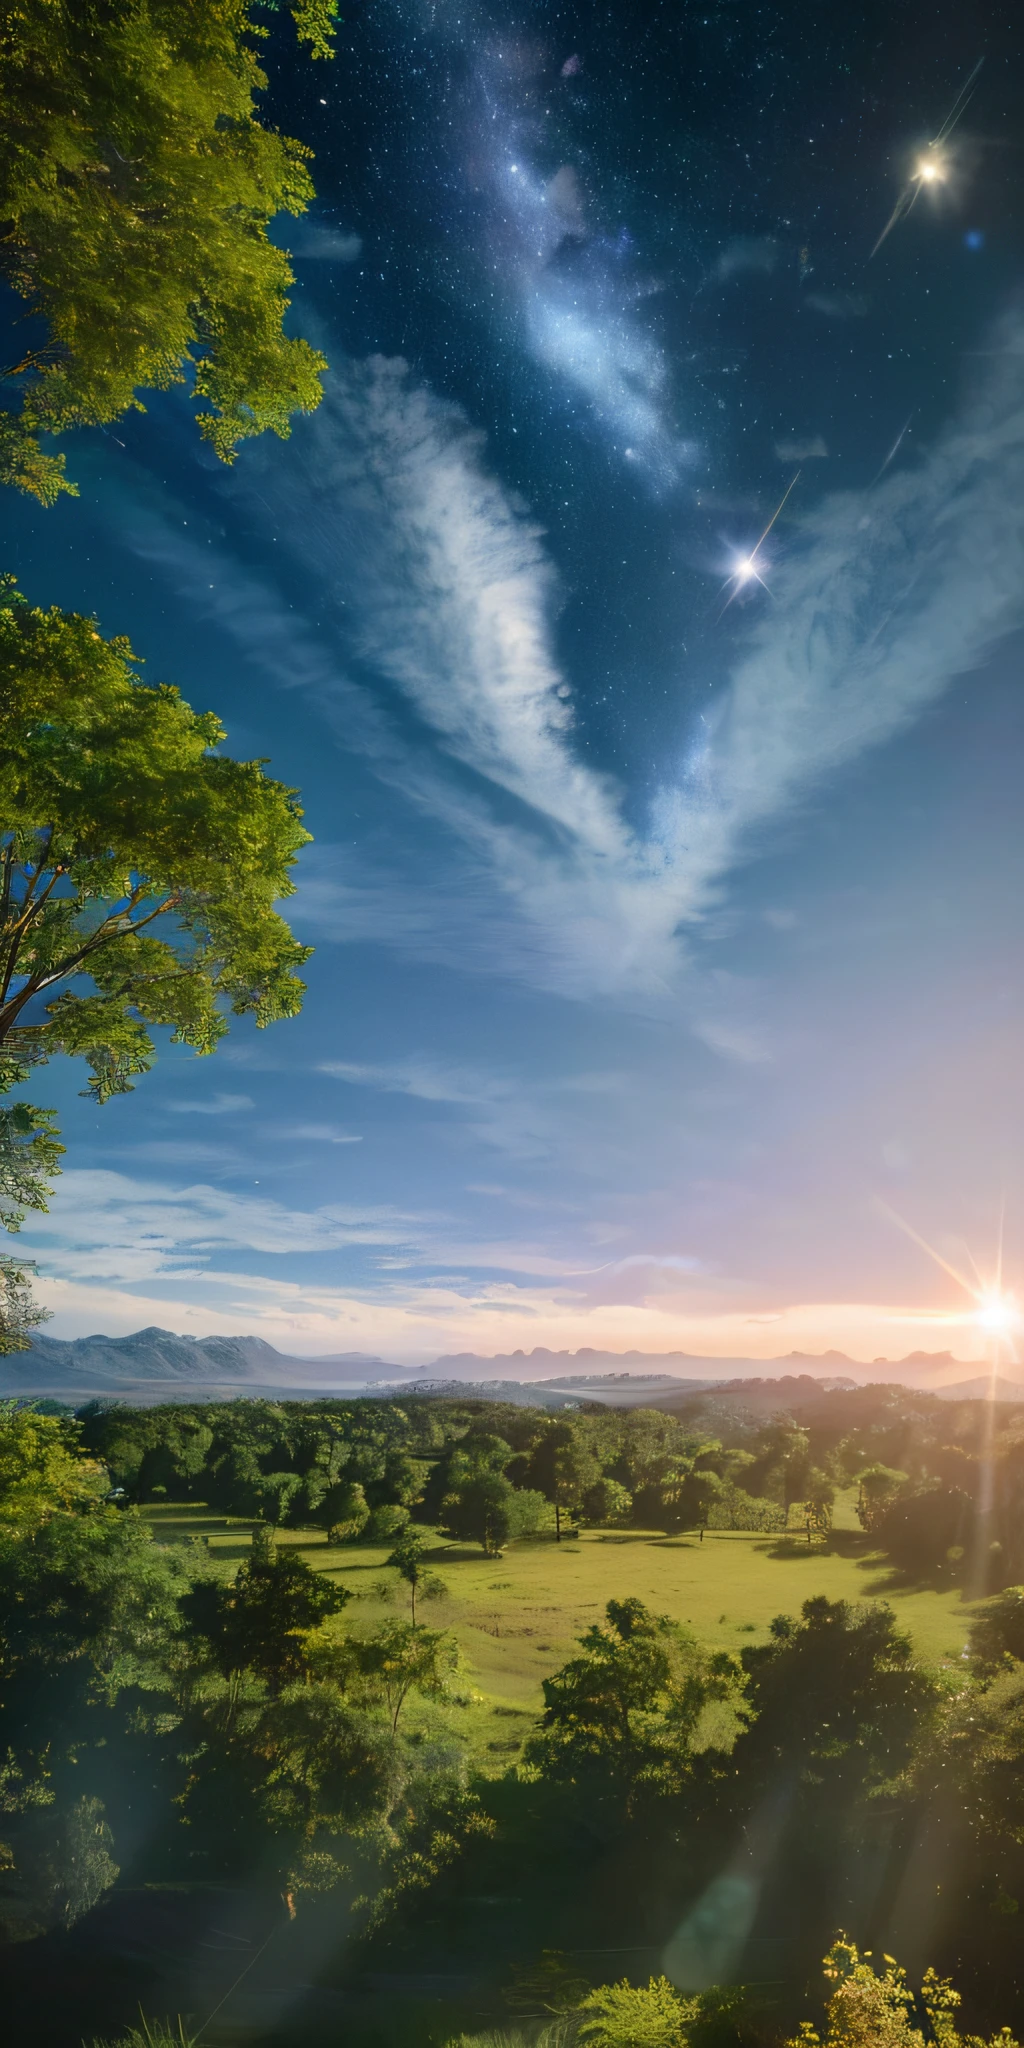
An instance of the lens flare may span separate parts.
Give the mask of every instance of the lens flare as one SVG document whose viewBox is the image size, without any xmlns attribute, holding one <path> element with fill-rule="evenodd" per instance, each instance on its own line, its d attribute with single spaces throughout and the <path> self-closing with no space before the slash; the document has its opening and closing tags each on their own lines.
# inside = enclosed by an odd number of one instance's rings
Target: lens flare
<svg viewBox="0 0 1024 2048">
<path fill-rule="evenodd" d="M 1019 1326 L 1021 1320 L 1020 1311 L 1013 1296 L 994 1292 L 982 1297 L 975 1320 L 981 1327 L 996 1335 L 1006 1335 Z"/>
</svg>

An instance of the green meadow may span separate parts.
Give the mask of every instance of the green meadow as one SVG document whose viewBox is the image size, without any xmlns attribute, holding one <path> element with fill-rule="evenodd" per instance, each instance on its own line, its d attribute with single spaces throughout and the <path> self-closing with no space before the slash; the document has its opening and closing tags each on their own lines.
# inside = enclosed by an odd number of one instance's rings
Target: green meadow
<svg viewBox="0 0 1024 2048">
<path fill-rule="evenodd" d="M 606 1601 L 631 1595 L 687 1625 L 712 1648 L 738 1650 L 765 1637 L 775 1614 L 796 1614 L 807 1597 L 889 1600 L 923 1662 L 942 1666 L 960 1662 L 972 1610 L 956 1589 L 905 1587 L 857 1528 L 850 1495 L 837 1503 L 837 1526 L 827 1543 L 808 1543 L 801 1533 L 774 1538 L 727 1531 L 669 1537 L 658 1532 L 595 1530 L 557 1544 L 551 1536 L 513 1543 L 497 1559 L 439 1538 L 431 1562 L 445 1583 L 446 1595 L 419 1607 L 419 1620 L 455 1631 L 464 1658 L 467 1704 L 458 1718 L 458 1730 L 485 1768 L 500 1770 L 517 1754 L 543 1704 L 541 1681 L 571 1655 L 576 1638 L 602 1615 Z M 386 1567 L 388 1548 L 356 1544 L 331 1547 L 317 1531 L 281 1530 L 277 1542 L 297 1549 L 312 1567 L 327 1572 L 354 1595 L 344 1625 L 369 1628 L 407 1603 L 407 1591 Z M 232 1572 L 249 1547 L 252 1523 L 210 1513 L 201 1506 L 148 1507 L 144 1512 L 160 1542 L 200 1541 L 213 1565 Z M 432 1710 L 412 1708 L 407 1725 L 430 1729 Z"/>
</svg>

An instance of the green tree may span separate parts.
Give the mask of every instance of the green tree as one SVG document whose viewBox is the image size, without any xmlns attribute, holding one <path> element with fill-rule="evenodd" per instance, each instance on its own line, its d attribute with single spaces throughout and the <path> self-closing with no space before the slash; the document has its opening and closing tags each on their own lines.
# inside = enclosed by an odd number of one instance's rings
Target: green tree
<svg viewBox="0 0 1024 2048">
<path fill-rule="evenodd" d="M 300 1683 L 295 1681 L 267 1701 L 248 1739 L 254 1753 L 265 1765 L 261 1798 L 265 1819 L 275 1832 L 291 1835 L 298 1844 L 311 1844 L 320 1829 L 332 1834 L 362 1824 L 388 1807 L 396 1791 L 394 1754 L 388 1741 L 353 1708 L 333 1682 L 308 1676 Z"/>
<path fill-rule="evenodd" d="M 939 1697 L 935 1682 L 915 1665 L 911 1640 L 898 1629 L 892 1610 L 886 1604 L 856 1604 L 818 1596 L 804 1602 L 800 1622 L 780 1616 L 772 1624 L 770 1641 L 742 1652 L 752 1719 L 733 1752 L 738 1770 L 768 1783 L 788 1772 L 806 1794 L 805 1826 L 812 1818 L 827 1846 L 839 1811 L 856 1798 L 874 1796 L 906 1774 L 935 1720 Z"/>
<path fill-rule="evenodd" d="M 185 1619 L 209 1642 L 216 1664 L 226 1677 L 245 1668 L 258 1673 L 275 1691 L 306 1674 L 304 1635 L 333 1614 L 339 1613 L 352 1597 L 346 1589 L 334 1586 L 323 1573 L 313 1571 L 293 1550 L 275 1547 L 269 1528 L 254 1530 L 251 1554 L 242 1564 L 233 1583 L 227 1587 L 207 1581 L 196 1586 L 181 1602 Z"/>
<path fill-rule="evenodd" d="M 862 1469 L 857 1476 L 858 1490 L 857 1514 L 863 1528 L 870 1533 L 876 1529 L 907 1480 L 907 1473 L 876 1462 Z"/>
<path fill-rule="evenodd" d="M 91 1513 L 69 1512 L 62 1506 L 19 1534 L 0 1530 L 0 1806 L 4 1841 L 0 1845 L 0 1921 L 11 1935 L 25 1935 L 68 1923 L 93 1904 L 117 1872 L 102 1804 L 111 1781 L 110 1758 L 115 1749 L 123 1771 L 130 1721 L 147 1697 L 171 1705 L 165 1685 L 168 1653 L 178 1627 L 178 1597 L 183 1581 L 181 1559 L 160 1550 L 135 1514 L 95 1505 Z"/>
<path fill-rule="evenodd" d="M 810 1461 L 810 1433 L 786 1419 L 768 1425 L 760 1432 L 752 1461 L 740 1478 L 740 1484 L 752 1494 L 776 1499 L 786 1508 L 805 1497 Z"/>
<path fill-rule="evenodd" d="M 1002 1838 L 1024 1847 L 1024 1663 L 1005 1656 L 998 1667 L 988 1666 L 983 1684 L 973 1684 L 952 1700 L 935 1754 L 924 1757 L 922 1775 L 931 1777 L 936 1788 L 951 1778 L 959 1789 L 963 1810 L 977 1839 L 986 1846 L 986 1862 L 992 1863 L 992 1844 Z"/>
<path fill-rule="evenodd" d="M 9 1232 L 17 1234 L 27 1210 L 46 1211 L 52 1176 L 59 1171 L 58 1161 L 64 1150 L 56 1134 L 53 1112 L 21 1100 L 8 1103 L 0 1099 L 0 1225 Z M 31 1343 L 30 1331 L 47 1316 L 32 1300 L 30 1280 L 34 1262 L 0 1253 L 0 1355 L 25 1350 Z M 26 1082 L 29 1067 L 8 1056 L 0 1056 L 0 1098 Z"/>
<path fill-rule="evenodd" d="M 369 1638 L 353 1639 L 349 1646 L 364 1698 L 385 1706 L 393 1733 L 397 1732 L 399 1717 L 411 1692 L 436 1700 L 450 1698 L 459 1666 L 459 1651 L 455 1638 L 447 1632 L 430 1630 L 394 1619 Z"/>
<path fill-rule="evenodd" d="M 534 1447 L 527 1471 L 527 1482 L 540 1492 L 555 1509 L 556 1541 L 560 1541 L 562 1512 L 578 1512 L 588 1491 L 600 1478 L 600 1465 L 577 1426 L 567 1419 L 560 1419 L 549 1423 Z"/>
<path fill-rule="evenodd" d="M 313 1519 L 317 1525 L 326 1528 L 329 1542 L 336 1544 L 353 1540 L 363 1533 L 371 1516 L 363 1485 L 356 1479 L 340 1479 L 326 1490 L 313 1513 Z"/>
<path fill-rule="evenodd" d="M 832 1528 L 835 1487 L 825 1472 L 816 1467 L 811 1467 L 806 1477 L 804 1507 L 808 1542 L 814 1535 L 827 1536 Z"/>
<path fill-rule="evenodd" d="M 126 1090 L 155 1057 L 148 1026 L 163 1025 L 201 1054 L 212 1051 L 227 1028 L 222 1007 L 264 1025 L 298 1012 L 303 991 L 295 969 L 308 957 L 273 905 L 293 890 L 290 869 L 307 835 L 294 794 L 264 775 L 261 763 L 238 763 L 217 751 L 225 734 L 214 716 L 194 714 L 171 686 L 145 687 L 133 673 L 131 651 L 123 640 L 105 641 L 86 617 L 30 607 L 8 580 L 0 607 L 0 1043 L 13 1055 L 84 1054 L 92 1070 L 91 1092 L 99 1101 Z M 93 993 L 81 992 L 81 978 L 91 978 Z"/>
<path fill-rule="evenodd" d="M 1024 1586 L 1011 1586 L 985 1604 L 976 1615 L 971 1625 L 969 1636 L 971 1656 L 980 1670 L 994 1672 L 1013 1659 L 1024 1665 Z"/>
<path fill-rule="evenodd" d="M 602 1475 L 585 1493 L 582 1503 L 582 1509 L 585 1521 L 596 1524 L 625 1522 L 632 1509 L 632 1497 L 627 1488 L 608 1476 Z"/>
<path fill-rule="evenodd" d="M 591 1797 L 618 1799 L 629 1811 L 641 1787 L 656 1791 L 675 1789 L 688 1771 L 692 1741 L 704 1710 L 712 1701 L 738 1697 L 739 1670 L 728 1655 L 706 1656 L 678 1624 L 651 1613 L 637 1598 L 608 1602 L 605 1624 L 592 1626 L 580 1639 L 580 1654 L 543 1682 L 545 1705 L 540 1734 L 528 1745 L 527 1756 L 545 1776 L 587 1788 Z"/>
<path fill-rule="evenodd" d="M 729 1490 L 720 1476 L 712 1470 L 687 1468 L 683 1466 L 669 1471 L 661 1485 L 663 1525 L 669 1532 L 706 1525 L 713 1508 L 727 1497 Z"/>
<path fill-rule="evenodd" d="M 445 1591 L 444 1582 L 432 1570 L 428 1562 L 432 1539 L 422 1530 L 409 1525 L 401 1534 L 398 1542 L 386 1561 L 387 1566 L 395 1568 L 410 1589 L 412 1627 L 416 1627 L 416 1596 L 438 1597 Z"/>
<path fill-rule="evenodd" d="M 489 1466 L 458 1473 L 455 1486 L 442 1502 L 442 1525 L 445 1532 L 458 1540 L 479 1542 L 486 1555 L 495 1556 L 515 1537 L 533 1533 L 539 1527 L 546 1503 L 541 1493 L 532 1490 L 514 1488 L 502 1472 Z"/>
<path fill-rule="evenodd" d="M 113 10 L 101 0 L 7 0 L 0 10 L 0 95 L 5 106 L 0 158 L 0 208 L 6 276 L 43 332 L 4 373 L 17 406 L 0 412 L 0 476 L 47 504 L 64 488 L 63 458 L 44 453 L 39 436 L 114 421 L 141 404 L 138 392 L 190 380 L 197 400 L 200 431 L 222 460 L 230 461 L 240 440 L 268 429 L 286 438 L 292 414 L 318 405 L 323 358 L 306 343 L 282 332 L 292 274 L 286 254 L 266 236 L 269 220 L 282 211 L 301 215 L 313 195 L 306 148 L 259 124 L 253 102 L 266 83 L 253 46 L 260 35 L 248 0 L 126 0 Z M 335 0 L 291 0 L 297 31 L 316 57 L 330 56 Z"/>
<path fill-rule="evenodd" d="M 96 1461 L 82 1456 L 78 1447 L 78 1426 L 68 1418 L 39 1415 L 33 1408 L 6 1401 L 0 1403 L 0 1531 L 13 1535 L 30 1535 L 55 1514 L 95 1510 L 109 1489 L 105 1469 Z"/>
</svg>

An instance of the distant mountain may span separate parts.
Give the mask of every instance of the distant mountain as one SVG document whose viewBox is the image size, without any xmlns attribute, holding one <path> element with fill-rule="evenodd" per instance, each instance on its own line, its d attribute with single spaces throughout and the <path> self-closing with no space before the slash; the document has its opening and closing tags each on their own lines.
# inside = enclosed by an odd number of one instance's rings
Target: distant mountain
<svg viewBox="0 0 1024 2048">
<path fill-rule="evenodd" d="M 818 1355 L 796 1351 L 769 1359 L 706 1356 L 681 1352 L 612 1352 L 583 1347 L 574 1352 L 535 1347 L 531 1352 L 518 1351 L 486 1357 L 471 1352 L 438 1357 L 427 1370 L 432 1378 L 478 1383 L 493 1378 L 514 1379 L 520 1382 L 547 1381 L 563 1386 L 608 1375 L 639 1377 L 650 1383 L 658 1376 L 706 1385 L 722 1385 L 728 1381 L 811 1374 L 817 1379 L 842 1377 L 860 1385 L 883 1380 L 901 1383 L 937 1392 L 946 1379 L 960 1381 L 967 1375 L 988 1373 L 983 1360 L 957 1361 L 949 1352 L 933 1354 L 916 1352 L 901 1360 L 876 1359 L 869 1364 L 832 1349 Z"/>
<path fill-rule="evenodd" d="M 323 1391 L 341 1385 L 362 1386 L 396 1378 L 402 1369 L 372 1355 L 357 1352 L 310 1360 L 287 1356 L 256 1336 L 193 1338 L 152 1326 L 124 1337 L 97 1335 L 65 1341 L 39 1334 L 28 1351 L 0 1359 L 0 1394 L 73 1391 L 85 1395 L 153 1389 L 181 1393 L 216 1388 L 230 1394 L 266 1390 Z"/>
<path fill-rule="evenodd" d="M 1011 1381 L 1001 1376 L 984 1375 L 938 1386 L 934 1390 L 942 1400 L 959 1400 L 994 1399 L 998 1401 L 1024 1403 L 1024 1384 Z"/>
<path fill-rule="evenodd" d="M 989 1390 L 989 1369 L 980 1361 L 958 1361 L 949 1353 L 914 1353 L 902 1361 L 874 1360 L 869 1366 L 834 1350 L 817 1355 L 794 1352 L 772 1360 L 708 1357 L 685 1353 L 613 1352 L 584 1347 L 574 1352 L 541 1348 L 485 1357 L 471 1352 L 444 1356 L 425 1368 L 408 1368 L 361 1351 L 309 1359 L 283 1354 L 258 1336 L 186 1337 L 154 1326 L 119 1338 L 97 1334 L 69 1341 L 38 1334 L 29 1351 L 0 1359 L 0 1394 L 49 1393 L 83 1399 L 95 1394 L 134 1399 L 182 1398 L 208 1391 L 226 1399 L 239 1394 L 276 1393 L 295 1396 L 365 1388 L 458 1387 L 497 1394 L 512 1386 L 534 1392 L 539 1400 L 596 1399 L 616 1405 L 675 1401 L 705 1390 L 767 1404 L 884 1379 L 955 1398 L 978 1398 Z M 1002 1380 L 998 1398 L 1024 1398 L 1024 1390 Z"/>
</svg>

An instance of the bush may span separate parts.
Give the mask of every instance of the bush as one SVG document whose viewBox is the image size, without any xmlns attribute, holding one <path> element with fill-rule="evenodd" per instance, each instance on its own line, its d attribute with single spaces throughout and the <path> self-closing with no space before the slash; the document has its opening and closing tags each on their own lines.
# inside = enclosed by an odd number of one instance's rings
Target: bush
<svg viewBox="0 0 1024 2048">
<path fill-rule="evenodd" d="M 361 1533 L 361 1541 L 378 1545 L 393 1544 L 410 1524 L 411 1518 L 409 1509 L 401 1505 L 387 1504 L 374 1509 Z"/>
<path fill-rule="evenodd" d="M 767 1499 L 746 1494 L 740 1487 L 728 1487 L 709 1509 L 706 1527 L 713 1530 L 737 1530 L 769 1534 L 782 1533 L 786 1529 L 787 1511 L 782 1505 Z"/>
</svg>

